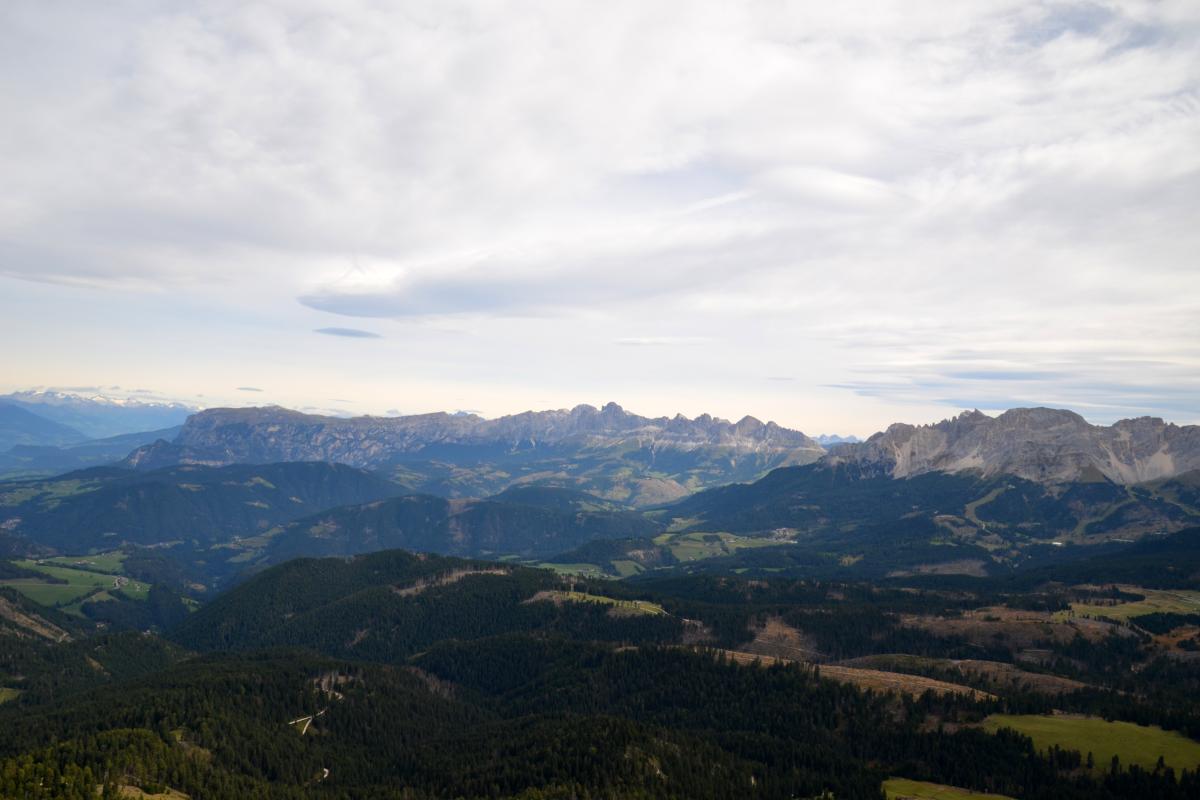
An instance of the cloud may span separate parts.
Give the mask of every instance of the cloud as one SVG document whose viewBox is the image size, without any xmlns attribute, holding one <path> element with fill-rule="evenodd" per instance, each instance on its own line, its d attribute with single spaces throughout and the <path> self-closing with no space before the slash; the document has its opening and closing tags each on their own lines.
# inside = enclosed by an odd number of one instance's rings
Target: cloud
<svg viewBox="0 0 1200 800">
<path fill-rule="evenodd" d="M 697 346 L 705 344 L 712 340 L 706 337 L 662 336 L 645 336 L 641 337 L 627 337 L 616 339 L 615 343 L 621 346 L 648 347 L 660 347 Z"/>
<path fill-rule="evenodd" d="M 328 327 L 324 328 L 314 329 L 314 332 L 326 335 L 349 338 L 353 338 L 376 339 L 381 338 L 379 334 L 369 331 L 354 328 L 336 327 Z"/>
<path fill-rule="evenodd" d="M 258 393 L 264 391 L 261 388 L 245 386 L 246 387 L 237 387 L 237 391 L 244 392 L 249 392 Z"/>
<path fill-rule="evenodd" d="M 379 344 L 405 363 L 405 380 L 451 409 L 522 382 L 526 406 L 619 385 L 666 399 L 730 392 L 730 415 L 750 412 L 772 392 L 806 430 L 807 389 L 871 401 L 850 411 L 829 399 L 825 413 L 890 414 L 982 396 L 1092 404 L 1091 387 L 1113 387 L 1112 405 L 1200 418 L 1200 301 L 1195 209 L 1200 183 L 1200 7 L 1193 3 L 853 2 L 826 5 L 692 0 L 528 3 L 457 0 L 396 6 L 353 0 L 317 16 L 304 4 L 243 5 L 207 0 L 190 4 L 4 4 L 0 9 L 0 63 L 11 78 L 0 102 L 0 166 L 7 190 L 0 198 L 0 331 L 10 339 L 37 323 L 32 308 L 55 308 L 59 330 L 81 334 L 92 308 L 111 309 L 109 353 L 148 339 L 131 321 L 153 316 L 207 344 L 213 375 L 244 350 L 243 328 L 216 343 L 212 319 L 264 320 L 397 319 L 406 332 Z M 260 321 L 264 382 L 318 404 L 329 381 L 369 370 L 376 347 L 313 355 L 304 387 L 283 365 L 294 341 Z M 60 373 L 38 372 L 48 358 L 31 355 L 26 368 L 41 381 L 153 381 L 110 365 L 98 373 L 64 341 L 41 343 Z M 410 384 L 373 372 L 380 409 Z M 379 339 L 368 330 L 328 327 L 324 335 Z M 474 393 L 457 385 L 465 373 L 481 384 Z M 796 381 L 762 383 L 780 371 Z"/>
<path fill-rule="evenodd" d="M 962 380 L 973 381 L 1041 381 L 1056 380 L 1065 377 L 1063 373 L 1043 371 L 997 370 L 977 370 L 974 371 L 947 372 L 946 377 Z"/>
<path fill-rule="evenodd" d="M 891 382 L 876 380 L 854 382 L 838 386 L 860 396 L 885 399 L 890 402 L 909 405 L 925 403 L 931 398 L 939 405 L 957 409 L 980 409 L 988 411 L 1000 411 L 1011 408 L 1039 406 L 1074 409 L 1093 422 L 1109 424 L 1120 419 L 1146 415 L 1163 417 L 1169 420 L 1188 419 L 1195 411 L 1195 393 L 1200 390 L 1200 380 L 1185 379 L 1180 383 L 1151 384 L 1116 380 L 1104 380 L 1098 371 L 1068 375 L 1045 383 L 1039 378 L 1026 379 L 1019 376 L 990 379 L 987 393 L 964 394 L 973 387 L 953 379 L 908 380 Z"/>
</svg>

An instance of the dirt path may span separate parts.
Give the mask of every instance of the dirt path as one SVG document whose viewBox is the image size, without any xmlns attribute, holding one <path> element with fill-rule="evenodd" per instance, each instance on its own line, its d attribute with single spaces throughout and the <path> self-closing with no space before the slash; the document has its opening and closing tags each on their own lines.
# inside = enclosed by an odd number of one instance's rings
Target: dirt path
<svg viewBox="0 0 1200 800">
<path fill-rule="evenodd" d="M 287 723 L 290 726 L 294 726 L 302 722 L 304 723 L 303 727 L 300 732 L 302 736 L 306 734 L 313 721 L 326 713 L 327 708 L 321 710 L 314 715 L 305 716 L 292 720 Z"/>
</svg>

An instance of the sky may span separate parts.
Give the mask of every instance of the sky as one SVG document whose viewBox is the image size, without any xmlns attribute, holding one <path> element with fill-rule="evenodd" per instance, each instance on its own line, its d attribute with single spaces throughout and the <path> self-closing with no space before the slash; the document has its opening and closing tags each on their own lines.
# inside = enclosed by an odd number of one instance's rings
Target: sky
<svg viewBox="0 0 1200 800">
<path fill-rule="evenodd" d="M 869 434 L 895 421 L 932 422 L 963 410 L 1038 405 L 1072 408 L 1097 424 L 1145 414 L 1200 424 L 1200 2 L 737 2 L 700 0 L 325 2 L 7 0 L 0 16 L 0 390 L 83 385 L 135 387 L 197 406 L 278 404 L 310 410 L 386 414 L 466 409 L 487 415 L 615 401 L 643 415 L 757 416 L 811 433 Z"/>
</svg>

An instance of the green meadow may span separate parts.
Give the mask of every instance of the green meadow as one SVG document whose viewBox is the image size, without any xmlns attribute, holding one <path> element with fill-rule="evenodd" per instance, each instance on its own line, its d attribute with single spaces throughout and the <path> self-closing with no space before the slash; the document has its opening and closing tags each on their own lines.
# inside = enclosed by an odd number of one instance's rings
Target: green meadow
<svg viewBox="0 0 1200 800">
<path fill-rule="evenodd" d="M 1183 590 L 1157 590 L 1131 586 L 1121 586 L 1123 590 L 1143 595 L 1144 600 L 1108 606 L 1072 603 L 1072 611 L 1079 616 L 1100 617 L 1122 621 L 1128 621 L 1140 616 L 1157 613 L 1200 614 L 1200 592 Z"/>
<path fill-rule="evenodd" d="M 62 566 L 74 569 L 118 575 L 122 574 L 126 557 L 126 553 L 119 551 L 113 551 L 96 555 L 80 556 L 60 556 L 41 560 L 41 564 Z"/>
<path fill-rule="evenodd" d="M 571 602 L 592 603 L 612 606 L 621 611 L 634 615 L 663 615 L 667 613 L 661 605 L 652 602 L 640 600 L 625 600 L 587 593 L 571 591 L 546 591 L 538 594 L 546 599 Z"/>
<path fill-rule="evenodd" d="M 1007 796 L 984 793 L 938 784 L 899 778 L 891 778 L 883 782 L 883 788 L 888 800 L 1013 800 Z"/>
<path fill-rule="evenodd" d="M 1156 726 L 1142 726 L 1127 722 L 1109 722 L 1099 718 L 1068 715 L 1007 715 L 995 714 L 984 720 L 984 727 L 992 732 L 1007 727 L 1029 736 L 1040 751 L 1056 745 L 1063 749 L 1079 751 L 1084 757 L 1091 751 L 1096 770 L 1107 770 L 1115 754 L 1123 766 L 1135 764 L 1152 770 L 1161 755 L 1166 764 L 1177 769 L 1194 769 L 1200 766 L 1200 743 L 1173 731 L 1166 731 Z"/>
<path fill-rule="evenodd" d="M 741 549 L 776 546 L 784 543 L 776 539 L 757 537 L 740 536 L 729 533 L 694 532 L 655 538 L 655 542 L 667 547 L 677 560 L 685 562 L 700 560 L 708 558 L 729 555 Z"/>
<path fill-rule="evenodd" d="M 595 564 L 585 563 L 577 563 L 563 564 L 547 562 L 542 562 L 530 565 L 539 568 L 551 570 L 561 575 L 572 576 L 579 576 L 600 578 L 604 577 L 608 577 L 604 571 Z"/>
<path fill-rule="evenodd" d="M 0 581 L 0 585 L 15 589 L 33 601 L 42 605 L 61 608 L 68 613 L 80 615 L 83 602 L 101 602 L 115 599 L 109 592 L 116 590 L 125 557 L 123 553 L 115 552 L 91 556 L 59 557 L 39 561 L 29 560 L 13 561 L 15 565 L 30 571 L 39 573 L 57 581 L 53 582 L 30 576 Z M 142 581 L 125 579 L 119 589 L 122 594 L 137 600 L 147 599 L 150 585 Z"/>
</svg>

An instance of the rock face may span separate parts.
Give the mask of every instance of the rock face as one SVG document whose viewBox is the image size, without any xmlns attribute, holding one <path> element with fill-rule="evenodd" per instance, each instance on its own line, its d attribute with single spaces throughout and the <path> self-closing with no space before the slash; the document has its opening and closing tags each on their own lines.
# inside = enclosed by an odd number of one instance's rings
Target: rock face
<svg viewBox="0 0 1200 800">
<path fill-rule="evenodd" d="M 370 417 L 342 418 L 308 415 L 280 408 L 212 409 L 191 416 L 173 443 L 175 453 L 183 458 L 224 463 L 261 463 L 291 461 L 332 461 L 360 467 L 377 467 L 395 460 L 399 456 L 417 454 L 448 446 L 526 451 L 541 448 L 608 448 L 620 446 L 689 452 L 704 448 L 723 448 L 732 455 L 753 453 L 783 455 L 796 464 L 814 461 L 824 453 L 823 448 L 804 434 L 746 416 L 736 424 L 704 415 L 691 420 L 681 416 L 650 419 L 626 412 L 614 402 L 599 409 L 584 404 L 569 410 L 530 412 L 489 420 L 473 415 L 430 414 L 401 417 Z M 143 448 L 131 455 L 128 463 L 135 466 L 153 455 L 154 448 Z"/>
<path fill-rule="evenodd" d="M 1008 474 L 1047 484 L 1107 479 L 1122 485 L 1171 477 L 1200 467 L 1200 426 L 1177 426 L 1148 416 L 1097 427 L 1071 411 L 1042 408 L 1013 409 L 993 418 L 975 410 L 930 426 L 896 424 L 860 443 L 834 444 L 826 455 L 820 443 L 802 433 L 747 417 L 735 423 L 703 415 L 694 419 L 637 416 L 612 403 L 599 409 L 584 404 L 569 410 L 530 412 L 488 420 L 478 416 L 440 413 L 402 417 L 339 418 L 309 415 L 280 408 L 212 409 L 192 415 L 174 440 L 141 447 L 127 458 L 124 465 L 144 469 L 183 464 L 270 463 L 288 461 L 327 461 L 389 471 L 411 488 L 448 496 L 486 496 L 523 483 L 553 483 L 578 488 L 612 500 L 639 505 L 667 502 L 701 488 L 755 479 L 772 468 L 817 462 L 865 476 L 910 477 L 930 472 Z"/>
<path fill-rule="evenodd" d="M 823 462 L 830 466 L 849 466 L 866 476 L 909 477 L 931 472 L 978 472 L 984 475 L 1010 474 L 1045 484 L 1107 479 L 1120 484 L 1131 484 L 1174 476 L 1200 467 L 1200 426 L 1179 426 L 1151 417 L 1123 420 L 1107 427 L 1092 425 L 1072 411 L 1043 408 L 1015 408 L 993 418 L 974 410 L 933 425 L 921 426 L 895 424 L 860 444 L 835 446 Z"/>
<path fill-rule="evenodd" d="M 484 496 L 523 482 L 551 482 L 580 488 L 607 498 L 642 505 L 674 499 L 698 488 L 736 480 L 750 480 L 775 467 L 811 463 L 825 454 L 822 446 L 802 433 L 747 417 L 735 423 L 703 415 L 694 419 L 638 417 L 612 402 L 600 409 L 584 404 L 569 410 L 530 412 L 488 420 L 478 416 L 440 413 L 392 418 L 374 417 L 340 418 L 308 415 L 280 408 L 212 409 L 192 415 L 176 438 L 134 450 L 124 465 L 144 469 L 186 463 L 214 465 L 292 461 L 330 461 L 365 468 L 394 470 L 398 479 L 415 489 L 451 496 Z"/>
</svg>

